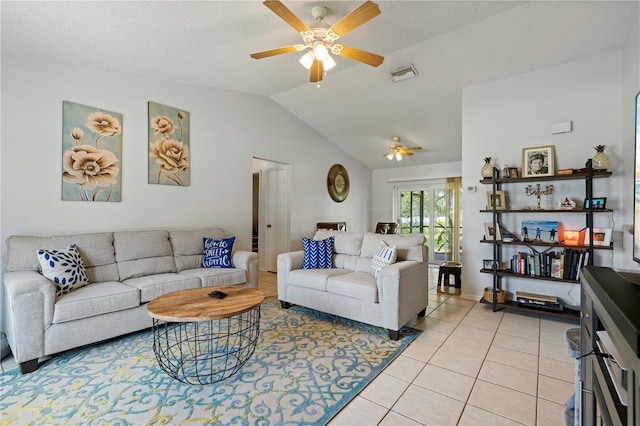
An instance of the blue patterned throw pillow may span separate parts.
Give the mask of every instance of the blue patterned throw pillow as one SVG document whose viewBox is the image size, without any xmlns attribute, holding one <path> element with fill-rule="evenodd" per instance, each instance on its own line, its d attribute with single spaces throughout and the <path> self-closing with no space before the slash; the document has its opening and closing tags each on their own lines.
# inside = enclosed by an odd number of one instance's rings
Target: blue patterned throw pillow
<svg viewBox="0 0 640 426">
<path fill-rule="evenodd" d="M 397 256 L 397 248 L 394 246 L 388 246 L 385 242 L 381 242 L 372 260 L 372 274 L 376 279 L 381 269 L 388 265 L 395 263 Z"/>
<path fill-rule="evenodd" d="M 232 251 L 235 237 L 216 239 L 207 238 L 203 238 L 204 244 L 204 255 L 201 266 L 203 268 L 234 268 L 232 261 Z"/>
<path fill-rule="evenodd" d="M 303 237 L 302 239 L 304 254 L 302 269 L 328 269 L 334 267 L 333 260 L 334 237 L 329 237 L 320 241 L 310 239 Z"/>
<path fill-rule="evenodd" d="M 67 293 L 84 286 L 90 283 L 85 271 L 85 267 L 75 244 L 71 244 L 67 249 L 51 250 L 38 250 L 37 255 L 44 276 L 53 282 L 56 288 L 56 296 L 60 296 Z"/>
</svg>

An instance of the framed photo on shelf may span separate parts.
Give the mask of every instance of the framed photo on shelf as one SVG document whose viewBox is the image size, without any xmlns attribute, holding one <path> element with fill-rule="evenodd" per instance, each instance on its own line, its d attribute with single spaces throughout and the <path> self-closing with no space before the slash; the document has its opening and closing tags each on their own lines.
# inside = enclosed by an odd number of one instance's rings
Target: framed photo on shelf
<svg viewBox="0 0 640 426">
<path fill-rule="evenodd" d="M 519 174 L 518 169 L 517 167 L 508 167 L 508 174 L 509 178 L 519 178 Z"/>
<path fill-rule="evenodd" d="M 521 233 L 523 241 L 528 242 L 555 243 L 558 241 L 558 231 L 559 223 L 556 221 L 523 221 L 521 229 L 522 233 Z"/>
<path fill-rule="evenodd" d="M 485 230 L 485 234 L 484 235 L 486 240 L 493 240 L 494 236 L 494 232 L 496 235 L 496 240 L 501 240 L 500 226 L 494 227 L 494 226 L 492 222 L 485 222 L 484 225 Z"/>
<path fill-rule="evenodd" d="M 553 176 L 555 172 L 555 156 L 554 145 L 544 146 L 527 148 L 523 148 L 522 153 L 522 178 L 536 177 Z"/>
<path fill-rule="evenodd" d="M 496 265 L 496 269 L 500 269 L 499 264 L 497 260 L 489 259 L 484 259 L 483 262 L 483 269 L 493 269 L 493 265 L 495 264 Z"/>
<path fill-rule="evenodd" d="M 583 202 L 584 209 L 588 209 L 591 203 L 593 205 L 593 209 L 605 209 L 606 207 L 606 202 L 607 198 L 605 197 L 594 197 L 590 200 L 585 198 L 584 203 Z"/>
<path fill-rule="evenodd" d="M 495 206 L 496 210 L 505 210 L 506 206 L 506 197 L 504 191 L 498 190 L 495 195 L 495 201 L 494 198 L 493 191 L 487 191 L 486 195 L 487 199 L 486 204 L 486 210 L 492 210 L 495 202 Z"/>
<path fill-rule="evenodd" d="M 608 246 L 611 244 L 612 230 L 611 228 L 593 228 L 593 246 Z M 587 228 L 584 240 L 584 245 L 590 245 L 590 238 L 589 231 Z"/>
</svg>

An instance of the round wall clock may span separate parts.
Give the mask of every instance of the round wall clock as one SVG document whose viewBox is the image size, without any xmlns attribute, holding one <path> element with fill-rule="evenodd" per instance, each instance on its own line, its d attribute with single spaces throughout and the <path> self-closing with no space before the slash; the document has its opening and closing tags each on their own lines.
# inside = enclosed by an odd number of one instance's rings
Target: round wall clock
<svg viewBox="0 0 640 426">
<path fill-rule="evenodd" d="M 330 169 L 327 176 L 327 186 L 330 197 L 336 202 L 342 202 L 347 198 L 349 191 L 349 177 L 345 168 L 339 164 L 334 164 Z"/>
</svg>

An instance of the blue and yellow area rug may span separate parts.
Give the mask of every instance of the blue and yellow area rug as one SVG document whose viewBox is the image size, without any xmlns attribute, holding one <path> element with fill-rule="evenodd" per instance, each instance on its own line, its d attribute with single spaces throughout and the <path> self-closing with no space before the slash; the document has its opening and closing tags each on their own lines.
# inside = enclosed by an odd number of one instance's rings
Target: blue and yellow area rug
<svg viewBox="0 0 640 426">
<path fill-rule="evenodd" d="M 52 358 L 33 373 L 22 376 L 17 370 L 0 375 L 0 421 L 3 425 L 22 424 L 108 424 L 131 425 L 154 424 L 189 424 L 278 425 L 325 424 L 374 378 L 418 336 L 419 331 L 408 328 L 403 330 L 400 341 L 389 340 L 386 330 L 296 306 L 286 310 L 280 309 L 275 299 L 269 299 L 262 306 L 261 331 L 255 354 L 236 375 L 214 385 L 187 385 L 171 378 L 158 367 L 152 348 L 153 338 L 150 330 L 69 352 Z"/>
</svg>

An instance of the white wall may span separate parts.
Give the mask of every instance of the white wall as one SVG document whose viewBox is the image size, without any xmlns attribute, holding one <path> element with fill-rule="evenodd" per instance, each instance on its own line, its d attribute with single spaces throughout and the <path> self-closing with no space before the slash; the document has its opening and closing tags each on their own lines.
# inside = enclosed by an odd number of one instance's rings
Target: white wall
<svg viewBox="0 0 640 426">
<path fill-rule="evenodd" d="M 604 144 L 612 162 L 613 177 L 594 180 L 594 196 L 607 196 L 607 206 L 617 211 L 612 215 L 596 215 L 595 227 L 614 228 L 615 250 L 611 252 L 598 251 L 595 257 L 596 264 L 621 268 L 634 268 L 629 247 L 622 244 L 622 224 L 629 223 L 630 215 L 628 198 L 633 193 L 623 190 L 624 182 L 634 177 L 624 158 L 629 155 L 631 141 L 621 136 L 621 51 L 602 56 L 570 63 L 463 89 L 463 187 L 478 185 L 480 190 L 476 193 L 466 192 L 463 196 L 464 213 L 463 230 L 464 279 L 463 294 L 474 299 L 481 296 L 484 287 L 491 286 L 492 275 L 479 273 L 483 259 L 492 258 L 491 245 L 478 243 L 483 235 L 483 223 L 491 220 L 490 214 L 477 213 L 486 206 L 486 192 L 491 186 L 478 184 L 484 156 L 492 156 L 495 164 L 500 169 L 507 165 L 521 167 L 522 147 L 554 145 L 556 154 L 556 168 L 573 168 L 584 167 L 585 162 L 595 154 L 594 146 Z M 579 304 L 579 289 L 577 285 L 509 278 L 503 280 L 507 291 L 514 292 L 519 290 L 559 296 L 566 304 Z M 583 214 L 544 215 L 540 214 L 503 215 L 506 226 L 519 234 L 521 220 L 557 220 L 568 229 L 579 229 L 585 226 L 585 219 Z M 543 197 L 542 208 L 550 208 L 563 196 L 570 196 L 581 203 L 584 197 L 584 183 L 580 180 L 551 182 L 555 185 L 551 197 Z M 511 206 L 535 206 L 535 197 L 527 197 L 524 193 L 525 183 L 503 186 L 511 200 Z M 573 121 L 573 132 L 552 136 L 550 127 L 553 122 Z M 515 247 L 514 251 L 526 251 L 526 247 Z"/>
<path fill-rule="evenodd" d="M 49 235 L 101 231 L 168 228 L 189 229 L 207 226 L 221 226 L 237 238 L 237 248 L 250 250 L 252 223 L 252 156 L 291 164 L 291 248 L 301 249 L 300 236 L 312 235 L 317 221 L 345 220 L 352 230 L 368 230 L 372 172 L 274 102 L 265 97 L 151 80 L 138 76 L 66 66 L 57 63 L 15 58 L 4 55 L 2 59 L 2 95 L 0 233 L 3 248 L 8 236 L 14 234 Z M 123 113 L 123 142 L 121 163 L 122 201 L 117 203 L 98 203 L 61 201 L 61 133 L 63 100 Z M 180 187 L 147 184 L 147 104 L 149 100 L 189 111 L 191 115 L 191 187 Z M 326 187 L 326 175 L 334 163 L 343 164 L 348 171 L 351 185 L 348 199 L 341 203 L 332 202 Z"/>
<path fill-rule="evenodd" d="M 385 222 L 393 219 L 393 191 L 396 186 L 405 186 L 431 180 L 448 178 L 449 177 L 458 177 L 462 175 L 462 162 L 453 162 L 451 163 L 446 163 L 374 170 L 372 174 L 372 204 L 370 222 L 373 228 L 377 222 Z M 374 228 L 369 230 L 373 232 Z"/>
</svg>

